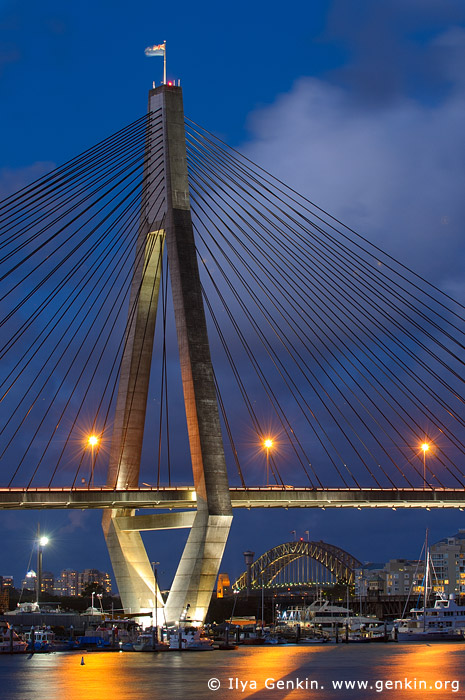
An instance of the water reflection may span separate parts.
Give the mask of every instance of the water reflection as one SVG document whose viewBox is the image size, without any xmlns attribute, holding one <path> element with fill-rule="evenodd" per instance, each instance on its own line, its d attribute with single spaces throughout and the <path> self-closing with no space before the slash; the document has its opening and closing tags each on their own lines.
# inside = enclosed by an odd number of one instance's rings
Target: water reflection
<svg viewBox="0 0 465 700">
<path fill-rule="evenodd" d="M 425 699 L 462 697 L 465 689 L 465 644 L 387 644 L 240 648 L 232 652 L 176 653 L 149 654 L 137 653 L 88 653 L 84 655 L 85 665 L 81 666 L 81 654 L 65 654 L 35 655 L 30 661 L 25 657 L 0 657 L 0 683 L 2 700 L 23 700 L 28 697 L 49 697 L 67 700 L 192 700 L 207 698 L 237 700 L 241 698 L 280 700 L 316 697 L 320 700 L 385 697 L 390 694 L 398 700 L 415 697 Z M 356 688 L 335 689 L 332 683 L 347 681 L 365 681 L 368 685 L 366 692 Z M 216 691 L 208 690 L 209 678 L 217 678 L 222 686 Z M 460 681 L 460 688 L 456 693 L 452 684 L 445 686 L 445 681 Z M 402 683 L 404 689 L 386 686 L 386 681 Z M 418 690 L 420 681 L 425 681 L 426 689 Z M 318 682 L 318 691 L 310 684 Z"/>
<path fill-rule="evenodd" d="M 402 645 L 395 659 L 395 664 L 391 665 L 382 662 L 379 666 L 381 676 L 387 678 L 395 674 L 399 680 L 408 679 L 413 689 L 420 692 L 422 699 L 444 697 L 450 697 L 454 695 L 462 695 L 465 688 L 463 669 L 463 662 L 465 658 L 465 650 L 463 645 L 452 645 L 446 643 L 442 644 L 420 644 Z M 462 689 L 457 692 L 457 681 L 461 683 Z"/>
<path fill-rule="evenodd" d="M 331 653 L 337 651 L 337 646 L 320 646 L 309 647 L 299 646 L 279 647 L 259 647 L 237 656 L 235 662 L 230 664 L 229 675 L 220 679 L 223 687 L 228 690 L 228 696 L 233 700 L 237 697 L 246 698 L 250 696 L 255 696 L 263 690 L 274 698 L 284 697 L 287 692 L 283 695 L 282 691 L 276 687 L 278 681 L 291 681 L 298 677 L 310 677 L 315 670 L 321 667 L 323 657 L 331 658 Z M 245 688 L 244 682 L 249 683 Z M 271 686 L 268 690 L 265 685 Z"/>
</svg>

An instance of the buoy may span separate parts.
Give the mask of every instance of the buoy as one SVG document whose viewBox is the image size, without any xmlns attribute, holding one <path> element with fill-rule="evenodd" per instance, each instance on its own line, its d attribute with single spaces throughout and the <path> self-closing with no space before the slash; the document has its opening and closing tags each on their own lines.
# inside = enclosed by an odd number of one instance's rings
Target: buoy
<svg viewBox="0 0 465 700">
<path fill-rule="evenodd" d="M 81 665 L 85 665 L 84 657 L 82 655 L 81 660 Z"/>
</svg>

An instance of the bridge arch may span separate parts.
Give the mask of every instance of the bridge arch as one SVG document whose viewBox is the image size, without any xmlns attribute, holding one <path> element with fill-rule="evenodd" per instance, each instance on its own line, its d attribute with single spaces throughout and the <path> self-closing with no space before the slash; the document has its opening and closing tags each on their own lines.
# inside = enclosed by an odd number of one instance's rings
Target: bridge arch
<svg viewBox="0 0 465 700">
<path fill-rule="evenodd" d="M 271 584 L 281 571 L 287 566 L 298 559 L 305 557 L 312 559 L 323 565 L 338 579 L 346 581 L 351 585 L 354 581 L 354 569 L 362 566 L 361 562 L 344 550 L 336 546 L 322 541 L 312 542 L 299 540 L 278 545 L 269 550 L 262 555 L 251 565 L 250 588 L 257 588 Z M 241 590 L 247 588 L 247 570 L 233 584 L 233 590 Z"/>
</svg>

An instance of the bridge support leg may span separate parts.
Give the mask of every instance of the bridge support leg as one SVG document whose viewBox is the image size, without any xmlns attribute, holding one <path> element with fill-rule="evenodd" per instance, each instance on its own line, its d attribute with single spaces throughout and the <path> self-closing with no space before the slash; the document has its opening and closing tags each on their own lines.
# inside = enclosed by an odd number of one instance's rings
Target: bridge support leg
<svg viewBox="0 0 465 700">
<path fill-rule="evenodd" d="M 197 512 L 195 519 L 171 588 L 165 608 L 165 615 L 167 624 L 174 624 L 181 619 L 195 623 L 203 623 L 206 616 L 215 584 L 232 520 L 232 515 L 209 515 L 205 512 Z"/>
<path fill-rule="evenodd" d="M 135 511 L 117 510 L 105 510 L 102 524 L 110 557 L 117 582 L 119 592 L 125 612 L 149 612 L 153 614 L 155 607 L 162 613 L 164 602 L 155 581 L 155 577 L 142 540 L 140 533 L 136 531 L 125 531 L 120 528 L 118 520 L 122 516 L 133 516 Z M 148 617 L 141 617 L 139 622 L 146 627 L 152 624 L 152 619 Z M 158 599 L 155 604 L 155 595 Z"/>
</svg>

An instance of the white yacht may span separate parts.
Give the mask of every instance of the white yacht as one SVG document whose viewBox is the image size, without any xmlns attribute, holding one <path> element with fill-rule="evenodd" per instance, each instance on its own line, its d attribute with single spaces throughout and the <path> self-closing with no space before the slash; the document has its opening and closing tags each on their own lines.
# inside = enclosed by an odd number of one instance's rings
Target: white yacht
<svg viewBox="0 0 465 700">
<path fill-rule="evenodd" d="M 402 620 L 396 621 L 397 635 L 398 641 L 465 641 L 465 607 L 457 604 L 452 594 L 448 599 L 442 597 L 435 601 L 434 607 L 413 608 L 410 612 L 410 616 Z"/>
<path fill-rule="evenodd" d="M 277 624 L 289 628 L 299 626 L 303 629 L 311 629 L 334 633 L 337 625 L 341 628 L 348 625 L 349 629 L 354 631 L 362 628 L 366 628 L 384 630 L 384 626 L 382 622 L 373 617 L 368 616 L 356 615 L 347 607 L 333 605 L 326 601 L 320 599 L 307 606 L 294 606 L 282 611 L 277 620 Z"/>
<path fill-rule="evenodd" d="M 431 565 L 430 554 L 428 546 L 428 530 L 427 532 L 424 546 L 425 552 L 425 563 L 424 596 L 423 607 L 410 609 L 410 617 L 395 621 L 394 636 L 399 641 L 465 641 L 465 607 L 457 605 L 453 594 L 446 598 L 443 594 L 438 593 L 438 598 L 435 602 L 434 607 L 428 607 L 428 597 L 433 587 L 431 582 L 434 569 Z"/>
</svg>

